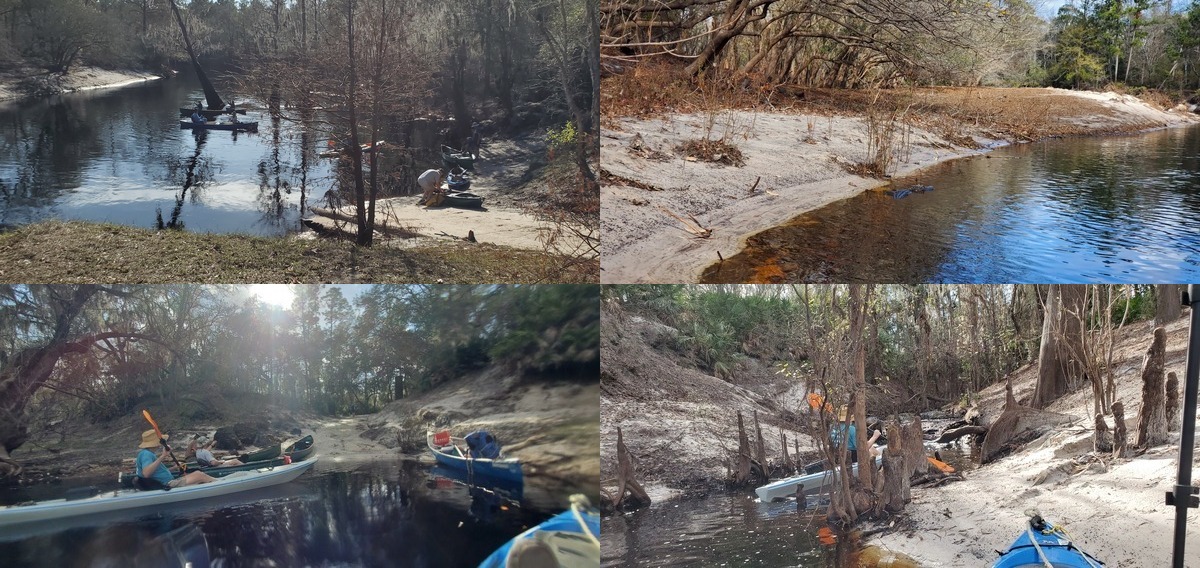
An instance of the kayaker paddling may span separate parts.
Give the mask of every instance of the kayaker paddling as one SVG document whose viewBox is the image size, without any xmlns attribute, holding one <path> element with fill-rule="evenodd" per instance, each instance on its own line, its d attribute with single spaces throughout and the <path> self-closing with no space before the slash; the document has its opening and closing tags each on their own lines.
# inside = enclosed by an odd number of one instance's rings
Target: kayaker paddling
<svg viewBox="0 0 1200 568">
<path fill-rule="evenodd" d="M 177 478 L 173 477 L 168 469 L 162 462 L 169 454 L 169 447 L 162 443 L 158 457 L 149 449 L 160 446 L 159 435 L 152 429 L 143 432 L 136 460 L 135 470 L 138 477 L 137 485 L 141 489 L 161 489 L 165 487 L 171 488 L 213 482 L 214 478 L 202 472 L 192 472 L 184 474 Z M 170 439 L 168 434 L 162 434 L 162 440 Z"/>
</svg>

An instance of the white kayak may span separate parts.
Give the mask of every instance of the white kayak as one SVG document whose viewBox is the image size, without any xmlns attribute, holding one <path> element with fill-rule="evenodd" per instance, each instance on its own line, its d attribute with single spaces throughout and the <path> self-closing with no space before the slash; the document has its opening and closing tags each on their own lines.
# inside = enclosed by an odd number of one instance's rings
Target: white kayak
<svg viewBox="0 0 1200 568">
<path fill-rule="evenodd" d="M 783 499 L 795 495 L 797 488 L 803 484 L 805 493 L 823 489 L 833 484 L 837 479 L 840 468 L 835 467 L 829 470 L 786 478 L 775 481 L 755 489 L 760 501 L 765 502 L 770 502 L 776 499 Z M 859 464 L 855 463 L 852 467 L 852 474 L 857 474 Z M 881 463 L 881 456 L 876 456 L 875 461 L 877 468 Z M 881 452 L 887 446 L 879 446 Z"/>
<path fill-rule="evenodd" d="M 90 497 L 73 500 L 62 499 L 43 501 L 31 504 L 0 507 L 0 528 L 13 525 L 141 508 L 192 500 L 215 497 L 290 482 L 312 467 L 318 461 L 316 456 L 305 461 L 288 465 L 234 473 L 209 483 L 162 490 L 123 490 L 109 491 Z"/>
</svg>

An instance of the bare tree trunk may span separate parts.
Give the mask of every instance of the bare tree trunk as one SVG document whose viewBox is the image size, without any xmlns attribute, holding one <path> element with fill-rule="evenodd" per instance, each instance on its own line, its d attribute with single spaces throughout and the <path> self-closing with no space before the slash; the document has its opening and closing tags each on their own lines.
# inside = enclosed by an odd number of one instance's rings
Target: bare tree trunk
<svg viewBox="0 0 1200 568">
<path fill-rule="evenodd" d="M 1083 324 L 1085 312 L 1086 285 L 1051 285 L 1047 295 L 1041 347 L 1039 353 L 1039 363 L 1038 380 L 1030 406 L 1040 410 L 1071 390 L 1073 382 L 1082 375 L 1083 366 L 1078 358 L 1086 353 L 1083 347 Z"/>
<path fill-rule="evenodd" d="M 734 484 L 740 486 L 745 484 L 750 479 L 750 451 L 749 442 L 745 431 L 742 413 L 737 411 L 739 448 L 737 467 L 734 479 Z"/>
<path fill-rule="evenodd" d="M 1155 320 L 1155 325 L 1165 325 L 1179 319 L 1182 314 L 1181 291 L 1181 285 L 1177 284 L 1160 284 L 1155 286 L 1156 305 Z"/>
<path fill-rule="evenodd" d="M 763 469 L 765 477 L 766 471 L 766 458 L 764 441 L 756 409 L 753 414 L 756 435 L 755 458 Z"/>
<path fill-rule="evenodd" d="M 781 427 L 780 429 L 781 445 L 783 457 L 783 461 L 782 465 L 783 469 L 783 475 L 786 477 L 793 474 L 796 470 L 795 465 L 790 457 L 787 445 L 787 438 Z"/>
<path fill-rule="evenodd" d="M 170 0 L 170 5 L 181 31 L 187 52 L 195 70 L 204 92 L 207 104 L 209 110 L 219 110 L 224 108 L 225 104 L 215 89 L 215 88 L 200 65 L 191 43 L 186 26 L 182 18 L 175 0 Z"/>
<path fill-rule="evenodd" d="M 1169 432 L 1174 432 L 1179 431 L 1181 427 L 1180 414 L 1181 409 L 1179 387 L 1179 382 L 1176 373 L 1172 371 L 1167 374 L 1166 389 L 1166 412 L 1167 428 Z"/>
<path fill-rule="evenodd" d="M 1112 408 L 1114 418 L 1113 453 L 1113 458 L 1125 458 L 1129 457 L 1131 453 L 1127 444 L 1127 428 L 1125 423 L 1123 403 L 1119 401 L 1113 403 Z"/>
<path fill-rule="evenodd" d="M 1166 404 L 1165 400 L 1164 377 L 1166 335 L 1165 328 L 1157 327 L 1153 333 L 1153 340 L 1145 355 L 1142 370 L 1142 405 L 1139 415 L 1138 428 L 1135 447 L 1146 448 L 1167 443 Z"/>
<path fill-rule="evenodd" d="M 868 437 L 865 407 L 866 403 L 864 330 L 867 307 L 870 300 L 872 285 L 852 284 L 849 287 L 849 297 L 851 356 L 853 377 L 854 407 L 859 468 L 858 477 L 863 487 L 873 487 L 872 479 L 873 465 L 867 446 Z"/>
<path fill-rule="evenodd" d="M 354 35 L 355 0 L 348 0 L 346 4 L 348 50 L 349 80 L 347 86 L 348 119 L 350 132 L 349 151 L 353 178 L 357 228 L 356 243 L 361 246 L 371 246 L 373 238 L 373 228 L 367 224 L 365 201 L 365 185 L 362 164 L 362 151 L 359 140 L 357 108 L 357 71 Z"/>
</svg>

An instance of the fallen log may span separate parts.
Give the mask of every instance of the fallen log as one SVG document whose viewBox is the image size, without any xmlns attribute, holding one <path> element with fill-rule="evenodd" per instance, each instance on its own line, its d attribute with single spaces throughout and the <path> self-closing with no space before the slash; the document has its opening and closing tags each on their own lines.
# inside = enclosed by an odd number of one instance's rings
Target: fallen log
<svg viewBox="0 0 1200 568">
<path fill-rule="evenodd" d="M 987 427 L 970 425 L 968 426 L 963 426 L 945 431 L 936 439 L 936 443 L 949 443 L 967 435 L 975 435 L 984 434 L 988 431 Z"/>
<path fill-rule="evenodd" d="M 315 207 L 309 207 L 311 212 L 319 216 L 351 224 L 349 229 L 357 230 L 357 220 L 354 215 L 331 209 Z M 386 221 L 377 220 L 373 230 L 383 234 L 404 238 L 413 238 L 421 235 L 409 228 L 388 225 Z"/>
</svg>

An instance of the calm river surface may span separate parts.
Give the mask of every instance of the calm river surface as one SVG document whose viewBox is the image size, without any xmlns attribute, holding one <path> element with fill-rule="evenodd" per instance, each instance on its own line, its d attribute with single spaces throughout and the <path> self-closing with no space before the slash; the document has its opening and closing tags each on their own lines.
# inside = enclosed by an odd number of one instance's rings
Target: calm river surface
<svg viewBox="0 0 1200 568">
<path fill-rule="evenodd" d="M 835 559 L 836 547 L 824 547 L 819 544 L 817 532 L 824 522 L 813 518 L 813 512 L 800 512 L 794 499 L 766 504 L 758 502 L 753 493 L 723 493 L 696 500 L 673 501 L 654 505 L 647 509 L 603 519 L 601 525 L 602 565 L 606 567 L 665 566 L 693 567 L 708 566 L 810 567 L 833 568 L 842 566 Z M 816 503 L 816 496 L 810 496 L 810 501 Z"/>
<path fill-rule="evenodd" d="M 989 154 L 940 164 L 911 177 L 896 180 L 892 187 L 932 186 L 934 191 L 897 199 L 874 191 L 824 207 L 752 237 L 745 251 L 704 272 L 705 282 L 861 281 L 880 282 L 1171 282 L 1200 280 L 1200 127 L 1187 127 L 1136 135 L 1055 140 L 1000 149 Z"/>
<path fill-rule="evenodd" d="M 107 566 L 164 565 L 150 555 L 154 539 L 189 526 L 197 528 L 196 539 L 207 543 L 212 567 L 271 566 L 383 566 L 442 567 L 475 566 L 511 537 L 567 508 L 569 493 L 583 491 L 595 499 L 595 488 L 575 488 L 528 477 L 523 491 L 473 489 L 455 479 L 452 472 L 411 460 L 340 462 L 323 458 L 315 467 L 291 483 L 241 494 L 168 506 L 166 510 L 118 514 L 110 519 L 79 521 L 86 524 L 55 523 L 51 528 L 0 531 L 0 566 Z M 5 503 L 23 497 L 10 491 L 3 494 Z M 139 559 L 130 556 L 140 549 L 143 553 Z M 62 492 L 61 486 L 41 489 Z"/>
<path fill-rule="evenodd" d="M 47 218 L 102 221 L 142 227 L 156 227 L 160 214 L 164 224 L 204 232 L 276 235 L 299 230 L 302 208 L 319 201 L 332 185 L 329 160 L 317 160 L 315 150 L 320 141 L 292 122 L 272 122 L 265 112 L 251 110 L 244 120 L 259 121 L 258 133 L 180 130 L 178 109 L 204 99 L 197 81 L 182 72 L 178 77 L 127 87 L 73 93 L 38 101 L 0 106 L 0 225 L 19 225 Z"/>
</svg>

